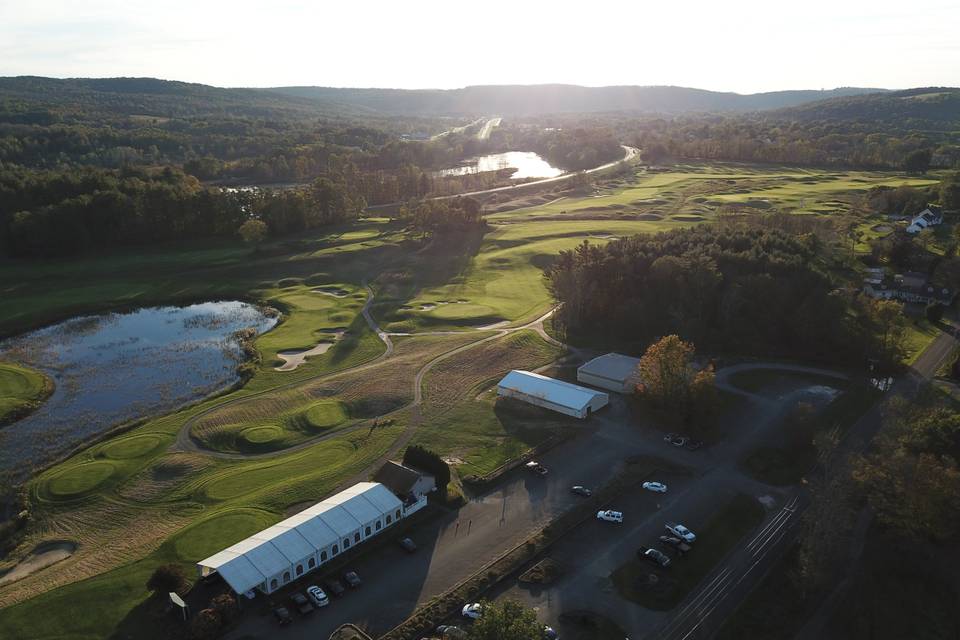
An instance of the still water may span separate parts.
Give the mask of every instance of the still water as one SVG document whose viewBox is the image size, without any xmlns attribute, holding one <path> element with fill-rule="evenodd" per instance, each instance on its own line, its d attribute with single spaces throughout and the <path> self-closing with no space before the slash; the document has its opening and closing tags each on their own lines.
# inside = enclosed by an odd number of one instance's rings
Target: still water
<svg viewBox="0 0 960 640">
<path fill-rule="evenodd" d="M 238 381 L 237 368 L 244 356 L 238 332 L 249 329 L 259 334 L 273 327 L 277 320 L 251 304 L 235 301 L 217 301 L 178 307 L 142 308 L 132 312 L 80 317 L 0 342 L 0 358 L 20 362 L 46 372 L 55 382 L 55 392 L 36 412 L 0 430 L 0 472 L 10 472 L 22 480 L 32 464 L 42 464 L 122 422 L 171 409 L 224 388 Z"/>
<path fill-rule="evenodd" d="M 563 175 L 563 170 L 552 166 L 544 159 L 536 153 L 530 152 L 511 151 L 503 153 L 486 155 L 467 160 L 463 165 L 439 171 L 438 174 L 442 176 L 459 175 L 498 170 L 506 168 L 514 168 L 517 170 L 511 175 L 511 179 L 548 178 Z"/>
</svg>

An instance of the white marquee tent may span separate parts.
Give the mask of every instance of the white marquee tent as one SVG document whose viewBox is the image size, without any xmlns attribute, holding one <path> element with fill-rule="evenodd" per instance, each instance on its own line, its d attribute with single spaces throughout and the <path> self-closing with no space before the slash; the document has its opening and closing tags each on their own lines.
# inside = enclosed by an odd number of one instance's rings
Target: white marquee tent
<svg viewBox="0 0 960 640">
<path fill-rule="evenodd" d="M 388 489 L 379 483 L 365 482 L 353 486 L 198 563 L 200 574 L 205 576 L 217 571 L 236 593 L 243 593 L 256 589 L 266 593 L 271 593 L 305 573 L 311 571 L 345 550 L 380 532 L 403 517 L 402 502 Z"/>
<path fill-rule="evenodd" d="M 498 395 L 513 398 L 579 418 L 584 418 L 608 404 L 610 398 L 607 394 L 528 371 L 512 370 L 498 383 Z"/>
</svg>

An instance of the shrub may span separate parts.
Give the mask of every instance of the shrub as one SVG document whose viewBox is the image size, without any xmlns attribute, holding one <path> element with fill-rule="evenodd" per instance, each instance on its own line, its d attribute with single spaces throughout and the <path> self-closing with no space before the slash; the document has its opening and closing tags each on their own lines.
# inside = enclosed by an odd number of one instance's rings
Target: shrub
<svg viewBox="0 0 960 640">
<path fill-rule="evenodd" d="M 199 640 L 206 640 L 214 638 L 219 634 L 221 627 L 221 619 L 219 614 L 216 610 L 208 608 L 202 610 L 193 617 L 190 624 L 190 637 Z"/>
<path fill-rule="evenodd" d="M 944 314 L 944 310 L 942 305 L 935 303 L 930 303 L 925 310 L 927 320 L 932 323 L 936 323 L 942 320 Z"/>
<path fill-rule="evenodd" d="M 180 593 L 186 590 L 187 582 L 186 576 L 182 568 L 176 564 L 167 564 L 158 566 L 148 580 L 146 585 L 148 589 L 156 594 L 165 595 L 171 592 L 175 592 Z"/>
</svg>

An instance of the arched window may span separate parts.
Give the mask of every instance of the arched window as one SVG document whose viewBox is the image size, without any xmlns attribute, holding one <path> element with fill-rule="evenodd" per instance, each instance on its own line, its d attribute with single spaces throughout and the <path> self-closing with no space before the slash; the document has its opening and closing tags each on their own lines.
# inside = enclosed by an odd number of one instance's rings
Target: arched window
<svg viewBox="0 0 960 640">
<path fill-rule="evenodd" d="M 338 545 L 333 545 L 331 551 L 332 555 L 336 555 L 339 551 Z"/>
<path fill-rule="evenodd" d="M 398 510 L 395 512 L 395 516 L 396 520 L 402 519 L 401 518 L 401 512 L 402 511 Z"/>
<path fill-rule="evenodd" d="M 388 514 L 386 517 L 386 524 L 390 525 L 392 521 L 392 517 Z"/>
<path fill-rule="evenodd" d="M 299 576 L 303 574 L 303 566 L 299 564 L 298 564 L 296 568 L 296 575 Z"/>
<path fill-rule="evenodd" d="M 360 532 L 356 532 L 354 538 L 354 542 L 359 543 L 361 540 L 361 536 Z"/>
<path fill-rule="evenodd" d="M 346 550 L 350 545 L 350 540 L 347 538 L 346 537 L 343 541 L 343 549 Z"/>
<path fill-rule="evenodd" d="M 271 589 L 271 591 L 277 589 L 278 587 L 278 583 L 276 579 L 272 579 L 270 583 Z"/>
<path fill-rule="evenodd" d="M 379 531 L 382 527 L 381 523 L 378 519 L 375 524 L 375 529 Z"/>
<path fill-rule="evenodd" d="M 316 562 L 314 558 L 310 558 L 308 561 L 308 568 L 312 569 L 316 566 Z"/>
<path fill-rule="evenodd" d="M 370 526 L 366 526 L 365 529 L 365 536 L 370 536 L 372 532 L 372 531 Z"/>
<path fill-rule="evenodd" d="M 288 571 L 283 573 L 283 582 L 286 583 L 290 581 L 291 577 L 290 572 Z"/>
<path fill-rule="evenodd" d="M 320 559 L 321 563 L 326 561 L 328 559 L 328 555 L 327 551 L 322 551 L 320 557 Z M 336 553 L 336 551 L 333 552 Z"/>
</svg>

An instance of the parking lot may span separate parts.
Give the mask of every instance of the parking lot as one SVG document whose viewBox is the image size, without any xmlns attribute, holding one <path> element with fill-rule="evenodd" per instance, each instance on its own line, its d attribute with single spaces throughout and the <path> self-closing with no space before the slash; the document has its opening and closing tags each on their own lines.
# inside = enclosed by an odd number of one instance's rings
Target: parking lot
<svg viewBox="0 0 960 640">
<path fill-rule="evenodd" d="M 655 542 L 667 520 L 680 521 L 696 531 L 724 501 L 739 493 L 769 498 L 771 510 L 777 510 L 788 492 L 755 482 L 737 468 L 738 457 L 778 419 L 791 398 L 789 394 L 774 402 L 768 399 L 745 402 L 731 419 L 737 423 L 725 441 L 693 452 L 664 443 L 661 431 L 634 425 L 621 398 L 585 424 L 583 433 L 538 458 L 550 472 L 543 477 L 520 467 L 498 480 L 493 487 L 454 513 L 445 513 L 417 527 L 410 535 L 419 547 L 416 553 L 406 554 L 397 544 L 388 544 L 361 557 L 352 567 L 362 577 L 363 585 L 306 617 L 293 613 L 294 621 L 280 632 L 267 607 L 260 604 L 247 611 L 239 628 L 228 637 L 239 639 L 287 637 L 292 638 L 326 638 L 338 625 L 349 621 L 366 628 L 374 635 L 382 634 L 409 616 L 420 603 L 451 587 L 583 499 L 569 492 L 572 485 L 599 486 L 610 480 L 628 457 L 639 455 L 660 457 L 689 469 L 689 473 L 655 478 L 669 484 L 668 494 L 652 494 L 641 489 L 625 492 L 608 506 L 625 512 L 623 524 L 589 520 L 554 545 L 549 555 L 562 561 L 566 572 L 556 583 L 536 589 L 506 582 L 493 597 L 515 597 L 535 607 L 541 619 L 564 634 L 559 614 L 571 609 L 588 609 L 607 616 L 629 632 L 631 638 L 641 637 L 663 620 L 664 613 L 652 611 L 621 599 L 613 588 L 609 573 L 635 555 L 638 545 Z M 303 588 L 315 581 L 309 575 L 300 582 Z"/>
</svg>

